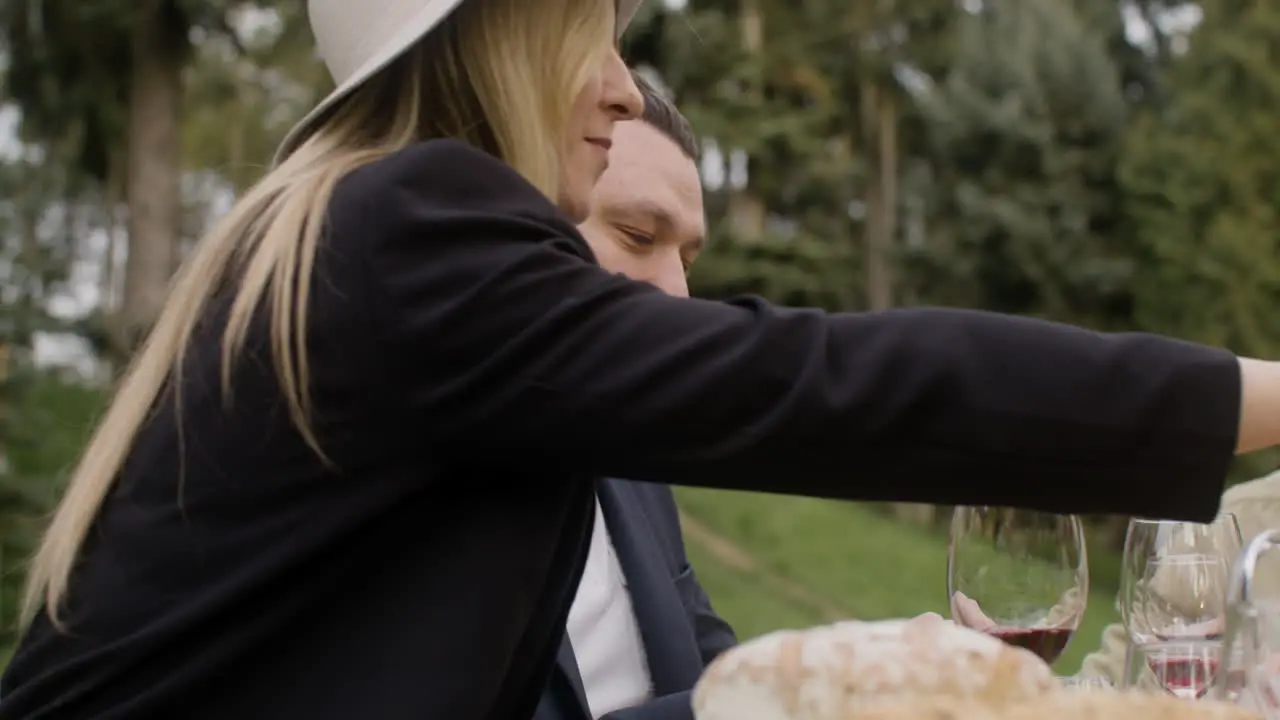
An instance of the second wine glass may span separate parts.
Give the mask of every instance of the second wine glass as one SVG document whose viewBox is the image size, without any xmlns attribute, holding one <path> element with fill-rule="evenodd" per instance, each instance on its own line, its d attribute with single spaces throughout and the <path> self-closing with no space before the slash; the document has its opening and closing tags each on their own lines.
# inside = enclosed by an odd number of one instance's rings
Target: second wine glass
<svg viewBox="0 0 1280 720">
<path fill-rule="evenodd" d="M 1192 700 L 1204 697 L 1213 682 L 1220 664 L 1230 571 L 1241 547 L 1240 530 L 1235 515 L 1225 514 L 1209 524 L 1133 519 L 1127 531 L 1123 560 L 1120 610 L 1135 658 L 1133 682 L 1152 681 L 1174 696 Z"/>
<path fill-rule="evenodd" d="M 1012 645 L 1027 648 L 1052 665 L 1064 651 L 1084 614 L 1088 592 L 1088 565 L 1083 528 L 1078 517 L 1005 508 L 985 507 L 957 507 L 952 519 L 948 557 L 947 584 L 952 618 L 958 623 L 988 633 Z"/>
</svg>

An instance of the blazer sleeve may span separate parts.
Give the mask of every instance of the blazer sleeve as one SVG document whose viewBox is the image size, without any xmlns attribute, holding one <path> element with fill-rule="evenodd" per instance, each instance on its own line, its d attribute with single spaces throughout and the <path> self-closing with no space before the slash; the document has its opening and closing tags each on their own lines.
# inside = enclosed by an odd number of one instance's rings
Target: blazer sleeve
<svg viewBox="0 0 1280 720">
<path fill-rule="evenodd" d="M 460 459 L 490 459 L 508 454 L 565 471 L 661 482 L 850 499 L 1020 506 L 1062 512 L 1112 512 L 1202 520 L 1213 518 L 1234 448 L 1240 401 L 1239 364 L 1228 352 L 1149 335 L 1095 333 L 1059 324 L 982 312 L 928 308 L 845 314 L 778 308 L 753 297 L 729 303 L 670 297 L 648 285 L 605 272 L 594 262 L 584 241 L 547 200 L 504 163 L 454 141 L 436 141 L 412 147 L 358 170 L 341 183 L 330 206 L 329 248 L 360 254 L 385 403 L 429 441 Z"/>
</svg>

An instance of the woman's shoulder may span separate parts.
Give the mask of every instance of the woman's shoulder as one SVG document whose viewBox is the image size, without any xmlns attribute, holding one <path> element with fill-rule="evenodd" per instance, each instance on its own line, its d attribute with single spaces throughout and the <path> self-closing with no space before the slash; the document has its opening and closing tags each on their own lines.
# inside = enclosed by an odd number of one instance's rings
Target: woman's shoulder
<svg viewBox="0 0 1280 720">
<path fill-rule="evenodd" d="M 1232 486 L 1224 493 L 1223 501 L 1224 506 L 1257 501 L 1272 501 L 1280 503 L 1280 469 L 1265 476 L 1257 478 Z"/>
<path fill-rule="evenodd" d="M 337 185 L 327 206 L 321 256 L 315 270 L 340 303 L 366 313 L 359 323 L 376 326 L 383 337 L 417 337 L 425 325 L 453 316 L 458 304 L 482 286 L 503 297 L 485 312 L 473 311 L 462 320 L 473 329 L 481 316 L 494 319 L 511 309 L 506 303 L 550 302 L 544 297 L 529 297 L 529 282 L 550 276 L 563 277 L 568 267 L 576 270 L 594 259 L 585 239 L 551 201 L 502 160 L 457 141 L 438 140 L 417 144 L 373 161 L 348 173 Z M 559 298 L 563 288 L 554 282 L 542 282 L 541 291 Z"/>
<path fill-rule="evenodd" d="M 453 222 L 485 216 L 530 220 L 545 224 L 560 232 L 576 234 L 576 230 L 549 199 L 504 161 L 470 145 L 456 140 L 440 139 L 415 144 L 364 165 L 350 173 L 339 182 L 330 203 L 330 218 L 355 217 L 368 221 L 394 222 L 407 215 L 417 222 L 436 220 Z"/>
</svg>

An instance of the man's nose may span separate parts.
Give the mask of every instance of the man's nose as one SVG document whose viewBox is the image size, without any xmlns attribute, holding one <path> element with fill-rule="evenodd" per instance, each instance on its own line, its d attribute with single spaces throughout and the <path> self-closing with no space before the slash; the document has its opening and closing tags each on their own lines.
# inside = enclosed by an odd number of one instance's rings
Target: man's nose
<svg viewBox="0 0 1280 720">
<path fill-rule="evenodd" d="M 664 258 L 661 269 L 656 275 L 654 284 L 667 294 L 678 297 L 689 297 L 689 290 L 686 272 L 681 258 L 676 254 L 673 260 Z"/>
</svg>

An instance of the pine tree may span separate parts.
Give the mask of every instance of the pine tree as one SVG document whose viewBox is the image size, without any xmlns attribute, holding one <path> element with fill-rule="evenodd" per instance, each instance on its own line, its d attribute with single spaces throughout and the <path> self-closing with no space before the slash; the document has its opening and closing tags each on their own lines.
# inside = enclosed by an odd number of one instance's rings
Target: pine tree
<svg viewBox="0 0 1280 720">
<path fill-rule="evenodd" d="M 1113 231 L 1118 215 L 1115 172 L 1127 111 L 1116 68 L 1096 34 L 1075 13 L 1069 4 L 1055 0 L 992 0 L 962 22 L 952 70 L 941 84 L 921 96 L 930 123 L 938 191 L 932 215 L 944 218 L 916 259 L 924 298 L 1104 326 L 1127 315 L 1127 287 L 1132 268 L 1129 251 Z"/>
<path fill-rule="evenodd" d="M 1191 37 L 1188 51 L 1171 66 L 1169 101 L 1163 113 L 1146 115 L 1132 130 L 1124 175 L 1144 260 L 1136 282 L 1138 320 L 1144 328 L 1229 347 L 1237 352 L 1272 357 L 1280 354 L 1280 193 L 1280 61 L 1274 50 L 1280 35 L 1280 5 L 1213 0 L 1201 4 L 1204 19 Z"/>
</svg>

